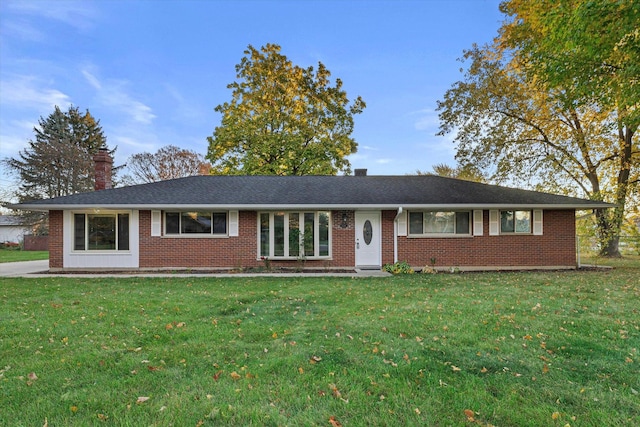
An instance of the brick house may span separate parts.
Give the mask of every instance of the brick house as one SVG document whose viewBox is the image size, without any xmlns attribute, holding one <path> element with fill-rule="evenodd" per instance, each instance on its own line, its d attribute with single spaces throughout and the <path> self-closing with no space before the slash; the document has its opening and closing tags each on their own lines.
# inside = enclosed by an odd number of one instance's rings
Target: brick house
<svg viewBox="0 0 640 427">
<path fill-rule="evenodd" d="M 612 206 L 606 203 L 434 176 L 367 176 L 365 170 L 357 170 L 356 176 L 196 176 L 119 188 L 110 188 L 111 159 L 104 152 L 97 155 L 96 191 L 15 205 L 19 209 L 48 211 L 50 231 L 50 270 L 125 269 L 227 269 L 262 266 L 266 257 L 275 266 L 299 266 L 302 260 L 306 268 L 378 268 L 387 263 L 405 261 L 418 268 L 433 264 L 438 268 L 457 268 L 461 270 L 559 268 L 576 268 L 575 211 Z"/>
</svg>

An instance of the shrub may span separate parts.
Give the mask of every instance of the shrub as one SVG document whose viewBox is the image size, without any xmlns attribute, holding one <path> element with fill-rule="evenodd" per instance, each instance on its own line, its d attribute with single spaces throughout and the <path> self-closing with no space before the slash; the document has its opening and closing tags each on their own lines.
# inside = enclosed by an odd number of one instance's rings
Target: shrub
<svg viewBox="0 0 640 427">
<path fill-rule="evenodd" d="M 405 261 L 397 262 L 393 264 L 386 264 L 383 266 L 383 270 L 390 273 L 395 274 L 412 274 L 415 272 L 410 265 Z"/>
</svg>

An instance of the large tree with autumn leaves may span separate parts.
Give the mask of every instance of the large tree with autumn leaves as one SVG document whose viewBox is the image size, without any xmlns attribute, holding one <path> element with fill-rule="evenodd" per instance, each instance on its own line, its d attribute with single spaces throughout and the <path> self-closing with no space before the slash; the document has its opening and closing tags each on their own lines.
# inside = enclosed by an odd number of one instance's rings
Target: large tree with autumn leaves
<svg viewBox="0 0 640 427">
<path fill-rule="evenodd" d="M 208 138 L 209 145 L 207 157 L 213 164 L 213 173 L 221 174 L 310 175 L 333 175 L 339 172 L 350 173 L 350 164 L 346 156 L 356 152 L 357 143 L 351 136 L 354 125 L 354 115 L 361 113 L 365 107 L 364 101 L 359 97 L 350 102 L 339 78 L 332 84 L 330 71 L 320 61 L 315 71 L 313 67 L 303 68 L 293 64 L 281 51 L 280 45 L 268 44 L 259 49 L 249 46 L 242 60 L 236 67 L 237 81 L 227 85 L 232 91 L 232 100 L 218 106 L 214 109 L 222 114 L 221 123 Z"/>
<path fill-rule="evenodd" d="M 463 79 L 452 86 L 439 103 L 441 134 L 454 132 L 459 164 L 475 164 L 498 182 L 511 181 L 530 184 L 538 188 L 581 195 L 614 203 L 616 208 L 595 210 L 595 217 L 602 255 L 617 256 L 620 231 L 625 213 L 632 208 L 628 204 L 638 192 L 640 161 L 637 132 L 640 121 L 640 40 L 640 3 L 630 0 L 594 2 L 586 0 L 506 0 L 499 6 L 507 18 L 493 43 L 482 47 L 476 46 L 465 52 L 463 59 L 468 65 Z"/>
</svg>

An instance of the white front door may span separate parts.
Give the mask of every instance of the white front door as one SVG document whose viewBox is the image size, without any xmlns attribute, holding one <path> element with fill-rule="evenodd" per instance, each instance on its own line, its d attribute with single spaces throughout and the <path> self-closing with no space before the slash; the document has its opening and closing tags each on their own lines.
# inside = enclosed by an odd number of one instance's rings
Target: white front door
<svg viewBox="0 0 640 427">
<path fill-rule="evenodd" d="M 355 211 L 355 253 L 356 267 L 363 268 L 381 268 L 381 215 L 379 211 Z"/>
</svg>

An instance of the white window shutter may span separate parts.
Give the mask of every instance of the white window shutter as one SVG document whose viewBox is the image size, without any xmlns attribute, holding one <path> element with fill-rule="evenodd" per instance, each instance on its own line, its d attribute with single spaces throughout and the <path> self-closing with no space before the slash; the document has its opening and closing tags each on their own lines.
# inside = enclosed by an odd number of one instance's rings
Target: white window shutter
<svg viewBox="0 0 640 427">
<path fill-rule="evenodd" d="M 498 210 L 490 210 L 489 213 L 489 235 L 492 236 L 499 235 L 500 233 L 500 215 Z"/>
<path fill-rule="evenodd" d="M 473 235 L 476 236 L 481 236 L 484 234 L 483 227 L 483 210 L 473 210 Z"/>
<path fill-rule="evenodd" d="M 156 210 L 152 210 L 154 211 L 151 211 L 151 236 L 161 236 L 161 211 Z"/>
<path fill-rule="evenodd" d="M 233 211 L 229 211 L 229 216 L 228 214 L 229 222 L 229 236 L 232 237 L 237 237 L 239 234 L 239 211 L 235 210 L 231 210 Z"/>
<path fill-rule="evenodd" d="M 536 235 L 542 235 L 543 233 L 543 211 L 541 210 L 533 210 L 533 234 Z"/>
<path fill-rule="evenodd" d="M 398 217 L 397 222 L 398 237 L 399 236 L 407 236 L 407 211 L 403 210 Z"/>
</svg>

